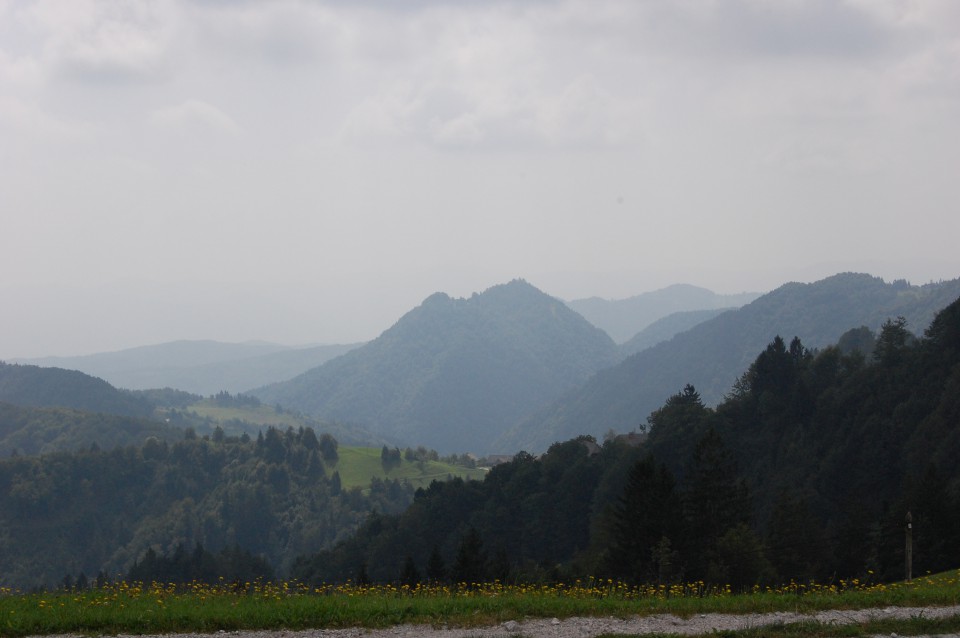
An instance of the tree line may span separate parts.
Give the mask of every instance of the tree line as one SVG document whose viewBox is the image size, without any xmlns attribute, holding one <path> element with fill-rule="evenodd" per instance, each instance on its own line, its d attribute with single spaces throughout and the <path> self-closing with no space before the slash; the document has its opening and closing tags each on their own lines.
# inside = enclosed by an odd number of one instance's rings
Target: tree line
<svg viewBox="0 0 960 638">
<path fill-rule="evenodd" d="M 555 445 L 539 459 L 521 452 L 513 461 L 493 468 L 483 482 L 453 481 L 417 491 L 412 505 L 402 515 L 374 515 L 353 537 L 328 550 L 298 558 L 291 574 L 308 582 L 363 578 L 378 581 L 403 581 L 411 576 L 460 582 L 481 579 L 531 581 L 600 576 L 647 582 L 703 581 L 737 586 L 814 579 L 825 582 L 846 578 L 896 580 L 904 575 L 904 516 L 913 513 L 914 573 L 957 567 L 956 548 L 960 542 L 960 430 L 960 300 L 943 310 L 920 339 L 910 333 L 903 319 L 888 320 L 877 335 L 856 328 L 833 346 L 811 352 L 796 337 L 788 344 L 778 336 L 761 352 L 716 409 L 706 407 L 694 387 L 686 386 L 646 419 L 647 442 L 637 449 L 611 438 L 597 450 L 589 436 Z"/>
<path fill-rule="evenodd" d="M 189 429 L 177 442 L 151 437 L 142 445 L 0 460 L 0 584 L 19 586 L 59 582 L 64 574 L 168 573 L 216 568 L 214 557 L 233 551 L 263 562 L 276 574 L 308 581 L 552 581 L 592 575 L 647 582 L 704 581 L 742 586 L 791 580 L 852 578 L 892 580 L 902 577 L 904 556 L 903 520 L 907 510 L 913 514 L 914 573 L 956 567 L 960 527 L 960 343 L 960 300 L 943 310 L 919 339 L 900 318 L 887 322 L 877 335 L 856 328 L 834 346 L 811 352 L 799 340 L 772 339 L 715 409 L 705 406 L 696 388 L 685 386 L 645 419 L 646 441 L 638 447 L 614 436 L 600 445 L 589 436 L 555 444 L 540 458 L 524 453 L 492 469 L 483 481 L 438 481 L 415 493 L 400 481 L 373 480 L 368 490 L 344 489 L 335 470 L 336 441 L 309 428 L 268 429 L 257 436 L 199 435 Z M 381 459 L 394 464 L 401 451 L 384 447 Z"/>
<path fill-rule="evenodd" d="M 327 434 L 318 436 L 311 428 L 268 429 L 255 438 L 228 436 L 220 430 L 202 437 L 189 430 L 175 443 L 150 436 L 144 445 L 54 453 L 35 457 L 17 456 L 0 461 L 0 585 L 26 587 L 59 583 L 64 575 L 95 574 L 124 575 L 133 564 L 150 565 L 149 551 L 159 557 L 175 554 L 178 547 L 190 548 L 199 545 L 214 555 L 233 547 L 265 561 L 274 573 L 282 574 L 295 556 L 327 546 L 346 537 L 374 510 L 395 515 L 412 501 L 412 487 L 396 480 L 376 480 L 366 490 L 343 488 L 333 465 L 337 457 L 337 442 Z"/>
</svg>

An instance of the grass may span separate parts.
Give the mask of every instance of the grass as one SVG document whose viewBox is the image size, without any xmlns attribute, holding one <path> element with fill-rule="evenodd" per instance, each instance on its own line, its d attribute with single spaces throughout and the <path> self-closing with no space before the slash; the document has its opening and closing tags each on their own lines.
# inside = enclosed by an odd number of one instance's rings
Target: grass
<svg viewBox="0 0 960 638">
<path fill-rule="evenodd" d="M 234 431 L 230 430 L 227 434 L 240 434 L 244 431 L 255 436 L 258 430 L 265 429 L 269 426 L 281 429 L 289 427 L 297 428 L 304 425 L 304 421 L 294 414 L 289 412 L 279 412 L 271 406 L 262 405 L 257 407 L 248 406 L 240 407 L 229 407 L 217 405 L 212 399 L 206 399 L 190 405 L 187 409 L 202 418 L 208 418 L 221 426 L 231 421 L 244 422 L 250 426 L 246 429 Z"/>
<path fill-rule="evenodd" d="M 339 460 L 327 469 L 328 473 L 335 471 L 340 472 L 341 484 L 345 487 L 369 487 L 372 477 L 405 480 L 412 484 L 415 488 L 428 486 L 434 480 L 444 481 L 451 477 L 482 480 L 485 474 L 483 470 L 464 467 L 436 461 L 412 462 L 404 459 L 400 465 L 389 472 L 384 472 L 380 456 L 383 448 L 346 447 L 341 445 L 338 449 Z"/>
<path fill-rule="evenodd" d="M 942 606 L 960 604 L 960 572 L 950 572 L 915 580 L 908 584 L 869 584 L 849 580 L 832 585 L 795 585 L 734 595 L 726 588 L 705 588 L 700 582 L 682 586 L 633 588 L 610 581 L 575 582 L 571 584 L 506 586 L 498 583 L 471 586 L 409 588 L 392 585 L 365 587 L 350 585 L 311 588 L 292 583 L 253 583 L 237 587 L 227 584 L 189 586 L 120 584 L 81 592 L 21 593 L 7 591 L 0 594 L 0 635 L 13 637 L 60 633 L 119 634 L 227 631 L 245 629 L 296 629 L 350 627 L 382 627 L 406 623 L 463 626 L 481 626 L 534 617 L 609 616 L 621 617 L 667 613 L 683 616 L 702 613 L 812 612 L 827 609 L 856 609 L 893 606 Z M 885 620 L 840 627 L 803 623 L 723 633 L 730 636 L 830 636 L 896 632 L 903 635 L 960 630 L 960 618 L 941 620 L 912 619 L 904 621 Z"/>
<path fill-rule="evenodd" d="M 382 448 L 340 446 L 338 450 L 339 460 L 334 464 L 327 464 L 328 477 L 334 471 L 339 471 L 342 486 L 346 488 L 358 487 L 368 489 L 372 478 L 407 480 L 414 488 L 427 487 L 434 480 L 444 481 L 451 477 L 482 480 L 484 476 L 484 471 L 436 461 L 412 462 L 404 459 L 401 464 L 388 473 L 383 470 L 380 457 Z M 208 418 L 222 426 L 227 425 L 227 435 L 240 434 L 239 430 L 229 427 L 229 423 L 244 422 L 248 434 L 255 436 L 257 432 L 271 426 L 281 429 L 289 427 L 297 428 L 306 424 L 297 415 L 287 412 L 278 412 L 272 407 L 263 405 L 256 407 L 226 407 L 217 405 L 213 400 L 206 399 L 191 405 L 188 409 L 202 418 Z"/>
</svg>

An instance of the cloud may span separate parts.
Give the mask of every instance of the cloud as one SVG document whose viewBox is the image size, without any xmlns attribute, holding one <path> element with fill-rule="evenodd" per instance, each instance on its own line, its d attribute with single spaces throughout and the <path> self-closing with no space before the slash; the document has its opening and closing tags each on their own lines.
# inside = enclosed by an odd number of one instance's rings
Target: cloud
<svg viewBox="0 0 960 638">
<path fill-rule="evenodd" d="M 676 56 L 711 57 L 722 59 L 749 56 L 769 57 L 773 59 L 788 57 L 846 57 L 872 54 L 889 45 L 893 31 L 871 11 L 852 3 L 835 0 L 725 0 L 719 3 L 696 0 L 678 0 L 674 2 L 650 3 L 609 3 L 620 11 L 608 11 L 606 21 L 601 26 L 620 39 L 632 39 L 629 49 Z M 582 9 L 584 5 L 573 3 Z"/>
<path fill-rule="evenodd" d="M 152 122 L 159 126 L 181 130 L 204 130 L 233 135 L 238 133 L 240 129 L 234 119 L 218 108 L 206 102 L 195 99 L 189 99 L 177 105 L 158 109 L 152 112 L 150 118 Z"/>
<path fill-rule="evenodd" d="M 884 165 L 884 159 L 876 153 L 878 149 L 871 147 L 867 141 L 844 139 L 838 136 L 813 135 L 809 136 L 794 137 L 784 141 L 764 159 L 764 163 L 772 167 L 798 173 L 829 173 L 847 175 L 865 175 L 877 172 Z"/>
<path fill-rule="evenodd" d="M 14 17 L 40 43 L 34 52 L 55 76 L 86 83 L 120 84 L 154 82 L 167 77 L 173 35 L 178 27 L 176 5 L 159 3 L 131 3 L 103 1 L 77 0 L 68 3 L 56 2 L 39 2 L 30 4 Z"/>
<path fill-rule="evenodd" d="M 85 124 L 65 121 L 17 98 L 0 96 L 0 129 L 7 128 L 7 140 L 16 137 L 34 142 L 61 143 L 91 142 L 95 139 L 94 132 L 91 126 Z"/>
<path fill-rule="evenodd" d="M 465 100 L 466 108 L 447 116 L 437 115 L 430 119 L 426 132 L 437 146 L 514 148 L 519 145 L 553 149 L 624 147 L 638 143 L 641 125 L 638 120 L 642 114 L 638 101 L 613 95 L 598 83 L 595 77 L 585 75 L 573 79 L 558 89 L 532 89 L 524 93 L 510 96 L 505 90 L 496 101 L 479 96 Z M 428 99 L 423 106 L 428 110 L 432 107 Z"/>
<path fill-rule="evenodd" d="M 0 49 L 0 85 L 5 85 L 9 87 L 15 85 L 34 87 L 40 83 L 42 75 L 42 68 L 35 58 L 11 55 Z"/>
<path fill-rule="evenodd" d="M 412 95 L 409 87 L 398 86 L 388 93 L 364 98 L 347 114 L 338 134 L 341 140 L 362 145 L 374 145 L 402 141 L 410 132 L 410 123 L 415 115 L 422 107 L 421 101 Z"/>
<path fill-rule="evenodd" d="M 313 64 L 333 54 L 344 35 L 339 13 L 331 9 L 327 3 L 308 3 L 287 0 L 267 3 L 208 3 L 193 8 L 191 16 L 199 22 L 198 27 L 207 43 L 228 57 L 241 56 L 248 62 L 263 63 L 278 67 L 295 67 Z"/>
<path fill-rule="evenodd" d="M 789 56 L 822 56 L 839 57 L 864 55 L 883 50 L 893 34 L 870 14 L 851 5 L 833 0 L 791 0 L 776 2 L 761 0 L 737 0 L 718 4 L 710 25 L 721 45 L 750 54 L 776 57 Z"/>
<path fill-rule="evenodd" d="M 162 45 L 134 26 L 120 22 L 108 22 L 98 26 L 95 32 L 67 44 L 60 53 L 59 69 L 62 74 L 83 81 L 118 83 L 156 81 L 164 75 L 164 51 Z"/>
<path fill-rule="evenodd" d="M 960 100 L 960 38 L 940 40 L 907 57 L 894 66 L 893 72 L 897 88 L 909 96 L 943 99 L 954 101 Z"/>
<path fill-rule="evenodd" d="M 639 141 L 643 114 L 642 102 L 637 98 L 625 98 L 614 95 L 604 87 L 592 76 L 581 76 L 566 85 L 558 95 L 542 99 L 535 115 L 536 126 L 543 139 L 554 146 L 628 146 Z"/>
<path fill-rule="evenodd" d="M 361 63 L 382 65 L 382 73 L 395 79 L 378 85 L 351 108 L 339 133 L 347 142 L 394 143 L 401 139 L 441 148 L 471 149 L 564 148 L 587 146 L 620 146 L 636 143 L 641 114 L 635 88 L 606 69 L 596 72 L 597 62 L 588 55 L 570 60 L 552 59 L 560 44 L 552 40 L 559 36 L 551 24 L 557 20 L 554 2 L 526 7 L 495 5 L 492 9 L 435 7 L 405 16 L 392 32 L 403 36 L 404 44 L 393 43 L 390 34 L 376 46 L 369 45 L 369 38 L 354 39 L 354 59 Z M 395 51 L 397 58 L 381 61 L 383 51 Z M 375 22 L 374 33 L 383 32 Z"/>
</svg>

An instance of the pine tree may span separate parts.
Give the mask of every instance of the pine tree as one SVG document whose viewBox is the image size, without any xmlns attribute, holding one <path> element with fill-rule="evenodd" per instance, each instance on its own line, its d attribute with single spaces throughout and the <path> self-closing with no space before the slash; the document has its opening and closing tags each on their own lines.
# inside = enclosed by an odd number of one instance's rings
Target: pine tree
<svg viewBox="0 0 960 638">
<path fill-rule="evenodd" d="M 446 577 L 446 566 L 441 554 L 437 545 L 433 545 L 427 565 L 427 577 L 431 583 L 436 583 L 443 582 Z"/>
<path fill-rule="evenodd" d="M 460 543 L 454 565 L 453 575 L 456 582 L 465 583 L 468 587 L 485 581 L 485 575 L 486 557 L 480 536 L 475 528 L 470 527 L 464 536 Z"/>
<path fill-rule="evenodd" d="M 697 445 L 687 474 L 683 500 L 686 535 L 683 552 L 689 570 L 686 577 L 696 579 L 705 577 L 710 563 L 715 557 L 718 540 L 731 529 L 750 522 L 752 507 L 746 483 L 739 477 L 736 463 L 718 432 L 711 427 Z"/>
<path fill-rule="evenodd" d="M 611 536 L 612 541 L 607 568 L 609 574 L 633 581 L 647 581 L 658 578 L 659 566 L 654 563 L 654 550 L 665 541 L 669 544 L 678 540 L 681 532 L 682 513 L 680 500 L 675 488 L 675 482 L 668 469 L 655 463 L 652 457 L 648 456 L 635 464 L 631 470 L 623 493 L 613 513 Z"/>
<path fill-rule="evenodd" d="M 413 588 L 417 586 L 421 580 L 420 572 L 419 572 L 411 555 L 407 554 L 405 559 L 399 579 L 401 584 Z"/>
</svg>

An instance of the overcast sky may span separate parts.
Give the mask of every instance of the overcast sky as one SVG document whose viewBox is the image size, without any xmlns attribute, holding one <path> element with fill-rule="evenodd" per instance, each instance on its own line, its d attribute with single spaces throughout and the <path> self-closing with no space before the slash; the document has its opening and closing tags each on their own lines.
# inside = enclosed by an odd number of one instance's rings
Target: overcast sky
<svg viewBox="0 0 960 638">
<path fill-rule="evenodd" d="M 759 291 L 850 270 L 918 283 L 960 277 L 960 3 L 955 0 L 747 0 L 421 1 L 121 2 L 72 0 L 0 2 L 0 358 L 80 354 L 179 339 L 329 343 L 372 339 L 435 290 L 461 297 L 520 276 L 554 296 L 622 298 L 683 281 L 722 292 Z"/>
</svg>

